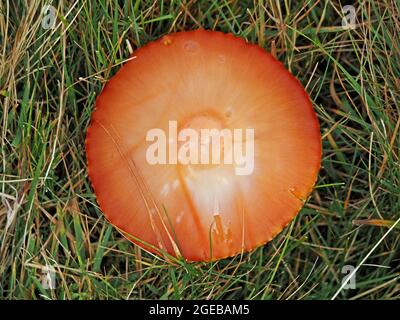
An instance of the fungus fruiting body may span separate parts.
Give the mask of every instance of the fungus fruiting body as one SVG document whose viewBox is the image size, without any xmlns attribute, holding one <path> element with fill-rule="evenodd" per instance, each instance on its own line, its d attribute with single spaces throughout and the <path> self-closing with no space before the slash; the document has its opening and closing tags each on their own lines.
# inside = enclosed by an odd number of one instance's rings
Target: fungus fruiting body
<svg viewBox="0 0 400 320">
<path fill-rule="evenodd" d="M 287 71 L 282 64 L 262 49 L 239 38 L 219 32 L 198 30 L 170 34 L 137 50 L 130 59 L 107 84 L 97 99 L 86 141 L 89 175 L 100 207 L 107 219 L 135 243 L 154 252 L 164 251 L 191 261 L 215 260 L 251 250 L 269 241 L 285 227 L 298 213 L 316 181 L 321 159 L 321 146 L 318 120 L 308 96 L 296 78 Z"/>
</svg>

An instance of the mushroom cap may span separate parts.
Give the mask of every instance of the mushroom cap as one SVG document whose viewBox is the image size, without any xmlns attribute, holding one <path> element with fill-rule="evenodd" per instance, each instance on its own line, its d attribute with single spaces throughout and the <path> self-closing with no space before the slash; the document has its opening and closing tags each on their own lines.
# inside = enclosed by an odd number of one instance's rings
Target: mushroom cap
<svg viewBox="0 0 400 320">
<path fill-rule="evenodd" d="M 321 160 L 321 141 L 318 121 L 309 98 L 299 81 L 285 69 L 283 65 L 263 49 L 232 35 L 213 31 L 198 30 L 169 34 L 136 50 L 132 57 L 106 85 L 96 101 L 96 107 L 87 133 L 86 148 L 89 174 L 99 205 L 106 218 L 133 242 L 148 250 L 159 253 L 166 252 L 190 261 L 204 261 L 215 260 L 251 250 L 271 240 L 296 216 L 316 182 Z M 236 129 L 254 128 L 254 168 L 250 175 L 237 175 L 235 169 L 237 165 L 151 164 L 146 160 L 146 151 L 151 143 L 145 139 L 150 129 L 159 128 L 168 133 L 170 120 L 177 121 L 179 128 L 191 128 L 199 133 L 201 128 Z"/>
</svg>

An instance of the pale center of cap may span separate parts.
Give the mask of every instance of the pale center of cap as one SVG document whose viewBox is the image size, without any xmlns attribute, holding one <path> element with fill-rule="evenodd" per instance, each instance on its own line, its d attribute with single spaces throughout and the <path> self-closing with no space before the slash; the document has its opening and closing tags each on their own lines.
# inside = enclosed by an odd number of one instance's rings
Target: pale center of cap
<svg viewBox="0 0 400 320">
<path fill-rule="evenodd" d="M 191 163 L 186 166 L 196 169 L 211 169 L 223 164 L 224 160 L 223 156 L 224 150 L 224 139 L 220 137 L 220 133 L 223 128 L 222 121 L 218 116 L 205 112 L 186 119 L 180 129 L 180 131 L 186 129 L 191 129 L 193 134 L 195 132 L 196 141 L 192 138 L 186 138 L 186 142 L 178 141 L 178 149 L 183 148 L 192 154 L 194 159 L 198 159 L 199 163 L 195 164 Z"/>
</svg>

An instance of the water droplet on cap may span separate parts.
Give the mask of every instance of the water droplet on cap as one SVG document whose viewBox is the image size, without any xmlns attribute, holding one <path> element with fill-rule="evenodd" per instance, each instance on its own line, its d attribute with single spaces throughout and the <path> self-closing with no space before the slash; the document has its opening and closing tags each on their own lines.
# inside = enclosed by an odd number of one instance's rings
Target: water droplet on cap
<svg viewBox="0 0 400 320">
<path fill-rule="evenodd" d="M 225 109 L 224 114 L 226 118 L 230 118 L 232 115 L 232 108 L 229 107 Z"/>
<path fill-rule="evenodd" d="M 166 47 L 167 46 L 172 44 L 172 38 L 168 36 L 165 36 L 163 39 L 163 43 Z"/>
<path fill-rule="evenodd" d="M 196 53 L 198 51 L 199 45 L 196 41 L 190 40 L 189 40 L 185 42 L 183 46 L 186 51 L 193 54 L 194 53 Z"/>
</svg>

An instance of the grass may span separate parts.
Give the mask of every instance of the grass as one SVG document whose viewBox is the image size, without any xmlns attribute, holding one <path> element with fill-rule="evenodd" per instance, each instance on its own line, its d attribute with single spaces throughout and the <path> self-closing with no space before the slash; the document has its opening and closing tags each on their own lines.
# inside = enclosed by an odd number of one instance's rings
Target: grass
<svg viewBox="0 0 400 320">
<path fill-rule="evenodd" d="M 6 299 L 332 299 L 400 299 L 400 167 L 400 4 L 397 0 L 354 1 L 357 17 L 355 29 L 344 30 L 341 26 L 343 4 L 337 1 L 213 1 L 117 1 L 111 0 L 53 1 L 57 16 L 55 29 L 44 29 L 41 24 L 44 1 L 0 1 L 0 81 L 1 129 L 0 180 L 0 297 Z M 84 147 L 85 134 L 97 94 L 128 57 L 130 51 L 171 31 L 196 29 L 200 27 L 234 33 L 271 51 L 306 87 L 319 117 L 323 146 L 322 167 L 315 190 L 295 220 L 270 243 L 242 256 L 211 263 L 169 262 L 146 253 L 126 240 L 102 217 L 88 179 Z M 356 266 L 356 289 L 341 288 L 344 265 Z M 47 266 L 52 266 L 56 274 L 56 289 L 44 289 L 41 280 Z"/>
</svg>

